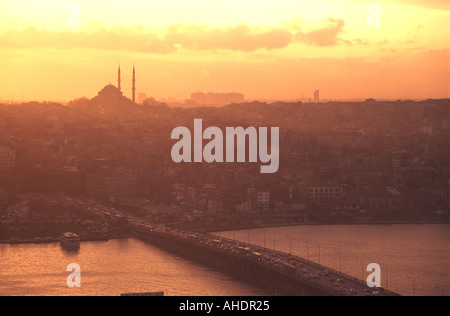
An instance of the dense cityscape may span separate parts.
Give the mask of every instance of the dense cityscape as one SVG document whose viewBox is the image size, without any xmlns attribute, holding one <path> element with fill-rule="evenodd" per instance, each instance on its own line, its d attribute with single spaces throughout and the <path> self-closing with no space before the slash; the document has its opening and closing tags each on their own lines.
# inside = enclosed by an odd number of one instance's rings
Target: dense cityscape
<svg viewBox="0 0 450 316">
<path fill-rule="evenodd" d="M 141 105 L 126 98 L 118 88 L 109 84 L 93 99 L 81 98 L 66 104 L 46 103 L 0 104 L 0 216 L 15 210 L 16 214 L 4 221 L 3 225 L 44 224 L 78 219 L 57 212 L 50 207 L 42 207 L 42 203 L 58 203 L 54 196 L 62 195 L 94 199 L 102 203 L 146 217 L 152 221 L 195 230 L 208 230 L 309 223 L 398 223 L 449 222 L 450 146 L 448 139 L 450 128 L 450 100 L 399 101 L 378 101 L 370 98 L 364 102 L 261 103 L 257 102 L 232 104 L 222 107 L 174 108 L 147 98 Z M 206 125 L 223 128 L 227 126 L 280 126 L 280 168 L 277 174 L 268 176 L 259 173 L 259 166 L 252 164 L 176 164 L 169 157 L 174 142 L 169 137 L 175 126 L 192 127 L 195 118 L 202 118 Z M 9 238 L 15 234 L 12 227 L 9 234 L 4 230 L 0 239 Z M 16 207 L 24 202 L 28 207 Z"/>
<path fill-rule="evenodd" d="M 281 315 L 302 310 L 302 296 L 448 296 L 450 292 L 450 156 L 449 34 L 450 2 L 442 0 L 387 1 L 319 0 L 242 1 L 238 0 L 96 1 L 1 1 L 0 6 L 0 296 L 153 296 L 151 307 L 159 304 L 166 314 L 191 311 L 210 314 L 240 311 L 274 312 Z"/>
</svg>

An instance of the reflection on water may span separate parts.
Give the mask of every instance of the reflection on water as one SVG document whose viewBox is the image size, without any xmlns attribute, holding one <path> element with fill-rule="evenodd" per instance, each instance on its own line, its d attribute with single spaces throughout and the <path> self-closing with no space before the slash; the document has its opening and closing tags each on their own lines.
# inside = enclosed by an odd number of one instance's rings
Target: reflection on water
<svg viewBox="0 0 450 316">
<path fill-rule="evenodd" d="M 298 226 L 222 232 L 218 234 L 224 237 L 231 238 L 265 247 L 292 253 L 322 264 L 361 279 L 366 278 L 369 274 L 365 270 L 370 263 L 379 263 L 382 268 L 382 286 L 404 295 L 450 295 L 450 225 L 355 225 L 351 226 Z"/>
<path fill-rule="evenodd" d="M 227 276 L 163 251 L 133 238 L 106 242 L 84 242 L 78 252 L 67 251 L 57 243 L 32 245 L 0 245 L 0 295 L 120 295 L 120 293 L 165 291 L 169 295 L 242 295 L 247 296 L 268 294 L 232 279 Z M 360 226 L 299 226 L 236 231 L 217 233 L 222 236 L 236 239 L 266 247 L 293 253 L 328 266 L 359 278 L 368 277 L 365 267 L 371 263 L 379 263 L 382 268 L 382 286 L 404 295 L 450 295 L 450 225 L 362 225 Z M 68 289 L 66 280 L 70 273 L 65 270 L 70 263 L 78 263 L 81 267 L 81 288 Z"/>
<path fill-rule="evenodd" d="M 250 286 L 231 279 L 227 276 L 181 258 L 167 253 L 147 244 L 135 239 L 125 239 L 106 242 L 88 242 L 82 243 L 81 249 L 76 252 L 64 250 L 58 243 L 48 244 L 20 245 L 0 245 L 0 295 L 118 295 L 125 293 L 166 291 L 166 295 L 184 295 L 188 296 L 197 295 L 205 296 L 220 295 L 241 295 L 245 296 L 266 294 Z M 78 263 L 81 268 L 81 288 L 68 289 L 66 280 L 70 273 L 65 270 L 70 263 Z"/>
</svg>

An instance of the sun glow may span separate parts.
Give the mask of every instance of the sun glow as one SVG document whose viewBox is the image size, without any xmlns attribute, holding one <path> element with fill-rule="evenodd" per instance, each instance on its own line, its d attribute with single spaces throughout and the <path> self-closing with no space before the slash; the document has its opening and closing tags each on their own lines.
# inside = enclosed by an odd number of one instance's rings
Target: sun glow
<svg viewBox="0 0 450 316">
<path fill-rule="evenodd" d="M 447 26 L 449 15 L 448 4 L 443 1 L 378 1 L 380 9 L 379 28 L 368 24 L 370 2 L 349 0 L 334 1 L 290 0 L 233 0 L 227 1 L 213 0 L 127 1 L 47 0 L 43 1 L 17 0 L 0 3 L 0 99 L 46 99 L 67 100 L 84 95 L 92 97 L 103 84 L 114 80 L 116 66 L 121 62 L 126 72 L 134 62 L 138 65 L 138 91 L 147 93 L 157 98 L 172 97 L 183 99 L 195 91 L 242 92 L 249 98 L 285 99 L 307 97 L 316 89 L 321 89 L 328 98 L 363 98 L 371 96 L 381 98 L 409 98 L 448 97 L 448 78 L 449 32 Z M 43 75 L 46 79 L 36 84 L 35 78 Z M 124 82 L 124 89 L 130 89 L 128 82 Z M 416 76 L 420 73 L 426 73 L 428 77 Z"/>
</svg>

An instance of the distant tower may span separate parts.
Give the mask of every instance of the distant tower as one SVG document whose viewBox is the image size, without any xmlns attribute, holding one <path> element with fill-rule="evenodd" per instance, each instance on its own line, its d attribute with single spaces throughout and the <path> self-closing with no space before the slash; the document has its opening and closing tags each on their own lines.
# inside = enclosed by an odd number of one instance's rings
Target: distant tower
<svg viewBox="0 0 450 316">
<path fill-rule="evenodd" d="M 118 73 L 118 88 L 120 92 L 121 90 L 121 69 L 119 64 Z"/>
<path fill-rule="evenodd" d="M 136 85 L 135 70 L 135 66 L 133 66 L 133 71 L 132 88 L 132 101 L 134 104 L 136 100 L 135 96 L 136 98 Z"/>
<path fill-rule="evenodd" d="M 314 93 L 314 101 L 315 103 L 319 103 L 320 99 L 320 91 L 318 90 L 317 89 Z"/>
</svg>

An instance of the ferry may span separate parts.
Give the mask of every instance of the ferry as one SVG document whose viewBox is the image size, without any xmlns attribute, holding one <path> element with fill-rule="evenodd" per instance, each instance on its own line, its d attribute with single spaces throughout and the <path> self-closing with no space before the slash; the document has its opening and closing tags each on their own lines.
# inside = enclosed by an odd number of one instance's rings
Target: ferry
<svg viewBox="0 0 450 316">
<path fill-rule="evenodd" d="M 69 233 L 65 233 L 60 236 L 60 243 L 62 247 L 67 249 L 70 250 L 78 250 L 80 247 L 81 243 L 80 238 L 77 234 L 71 233 L 67 232 Z"/>
</svg>

